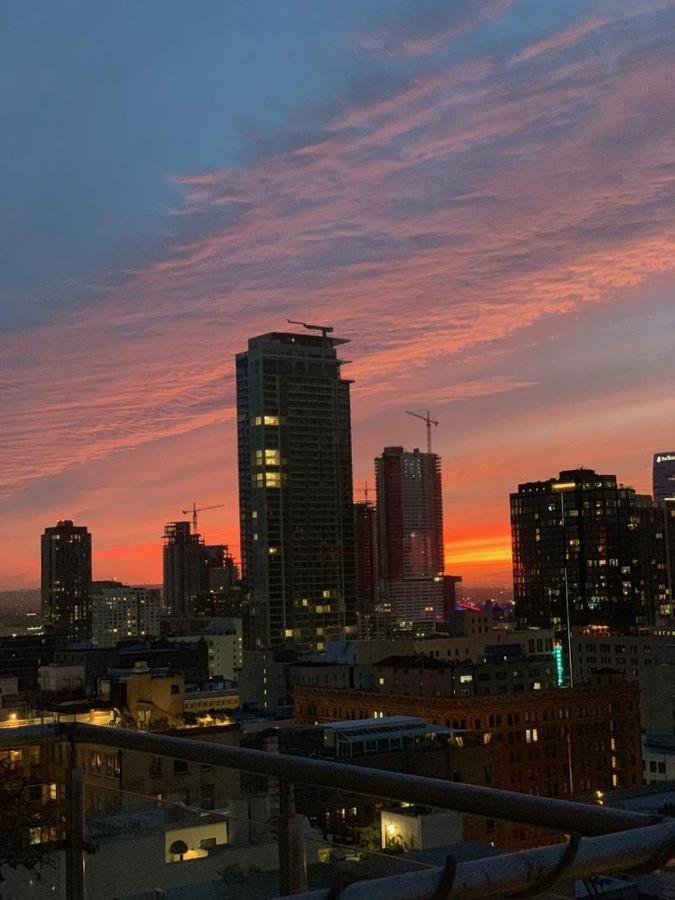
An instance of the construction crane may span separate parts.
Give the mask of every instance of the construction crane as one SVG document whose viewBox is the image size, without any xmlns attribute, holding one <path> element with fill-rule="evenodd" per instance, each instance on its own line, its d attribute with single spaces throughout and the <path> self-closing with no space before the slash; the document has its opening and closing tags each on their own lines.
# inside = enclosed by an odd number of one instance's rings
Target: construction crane
<svg viewBox="0 0 675 900">
<path fill-rule="evenodd" d="M 299 321 L 287 319 L 288 324 L 294 324 L 299 325 L 308 330 L 313 330 L 321 332 L 324 339 L 331 333 L 334 331 L 334 327 L 330 326 L 314 325 Z"/>
<path fill-rule="evenodd" d="M 196 502 L 193 502 L 192 509 L 183 509 L 181 514 L 185 515 L 192 514 L 192 522 L 193 532 L 197 533 L 198 522 L 197 513 L 204 511 L 219 508 L 224 508 L 226 504 L 219 504 L 200 507 L 196 507 Z"/>
<path fill-rule="evenodd" d="M 366 503 L 368 503 L 369 493 L 372 489 L 369 485 L 367 479 L 364 483 L 363 488 L 356 488 L 355 493 L 364 495 L 364 499 Z"/>
<path fill-rule="evenodd" d="M 431 425 L 438 426 L 439 422 L 431 418 L 428 409 L 425 415 L 410 411 L 406 411 L 407 414 L 425 422 L 427 435 L 427 452 L 432 453 L 431 430 Z"/>
</svg>

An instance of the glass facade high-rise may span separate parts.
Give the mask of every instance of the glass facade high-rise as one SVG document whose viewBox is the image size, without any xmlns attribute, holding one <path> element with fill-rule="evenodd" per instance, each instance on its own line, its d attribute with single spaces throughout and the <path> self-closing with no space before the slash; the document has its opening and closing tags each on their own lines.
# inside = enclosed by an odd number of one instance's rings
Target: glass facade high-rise
<svg viewBox="0 0 675 900">
<path fill-rule="evenodd" d="M 341 362 L 336 351 L 346 340 L 310 334 L 270 333 L 249 339 L 248 350 L 236 356 L 240 515 L 242 574 L 249 597 L 254 643 L 260 648 L 279 647 L 288 644 L 303 649 L 322 649 L 327 639 L 340 639 L 354 632 L 355 612 L 354 531 L 352 488 L 350 382 L 341 376 Z"/>
<path fill-rule="evenodd" d="M 89 637 L 91 624 L 90 591 L 92 576 L 92 548 L 91 535 L 85 526 L 75 526 L 71 520 L 62 520 L 54 527 L 47 527 L 41 537 L 41 607 L 43 624 L 45 631 L 83 639 Z"/>
<path fill-rule="evenodd" d="M 562 471 L 557 479 L 520 484 L 517 493 L 511 494 L 511 515 L 515 610 L 518 618 L 525 626 L 545 626 L 554 623 L 567 630 L 568 612 L 571 625 L 605 625 L 621 630 L 656 624 L 670 613 L 663 528 L 659 507 L 651 499 L 617 483 L 615 475 L 601 475 L 590 469 Z"/>
<path fill-rule="evenodd" d="M 655 501 L 661 502 L 668 498 L 675 498 L 675 451 L 668 451 L 654 454 L 653 461 L 653 497 Z"/>
<path fill-rule="evenodd" d="M 409 452 L 402 447 L 386 447 L 375 463 L 377 495 L 378 564 L 382 588 L 381 597 L 397 618 L 409 621 L 428 619 L 442 619 L 445 611 L 442 494 L 440 457 L 433 453 Z"/>
</svg>

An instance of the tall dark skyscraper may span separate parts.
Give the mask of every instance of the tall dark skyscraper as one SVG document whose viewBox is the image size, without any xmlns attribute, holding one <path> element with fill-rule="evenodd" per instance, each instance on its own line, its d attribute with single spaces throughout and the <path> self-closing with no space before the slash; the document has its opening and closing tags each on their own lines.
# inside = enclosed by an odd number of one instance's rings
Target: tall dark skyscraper
<svg viewBox="0 0 675 900">
<path fill-rule="evenodd" d="M 207 576 L 206 555 L 203 540 L 200 534 L 192 532 L 189 520 L 169 523 L 165 526 L 163 551 L 164 599 L 165 608 L 168 615 L 177 619 L 187 620 L 194 616 L 196 600 L 205 587 Z"/>
<path fill-rule="evenodd" d="M 441 458 L 434 453 L 408 452 L 401 447 L 387 447 L 375 461 L 377 493 L 378 559 L 383 599 L 390 604 L 392 613 L 399 618 L 411 620 L 444 618 L 444 594 L 443 575 L 444 569 Z"/>
<path fill-rule="evenodd" d="M 377 538 L 376 508 L 371 503 L 367 502 L 354 503 L 355 538 L 356 542 L 356 596 L 357 614 L 361 623 L 364 617 L 370 617 L 375 611 L 378 599 Z"/>
<path fill-rule="evenodd" d="M 663 452 L 654 454 L 653 461 L 653 497 L 655 501 L 660 502 L 666 499 L 675 497 L 675 451 Z"/>
<path fill-rule="evenodd" d="M 75 526 L 71 520 L 62 520 L 54 527 L 47 527 L 41 537 L 41 604 L 43 624 L 47 632 L 63 634 L 73 638 L 89 638 L 91 624 L 90 592 L 92 577 L 92 552 L 91 535 L 85 526 Z"/>
<path fill-rule="evenodd" d="M 511 495 L 511 513 L 515 608 L 517 617 L 527 626 L 544 626 L 556 621 L 566 631 L 568 607 L 571 625 L 603 624 L 620 630 L 653 624 L 669 614 L 664 538 L 660 510 L 650 497 L 638 494 L 632 489 L 618 484 L 615 475 L 601 475 L 590 469 L 562 471 L 557 479 L 520 484 L 518 492 Z"/>
<path fill-rule="evenodd" d="M 270 333 L 250 339 L 247 351 L 236 356 L 240 516 L 243 577 L 250 599 L 253 631 L 257 647 L 276 647 L 288 643 L 301 648 L 324 648 L 326 640 L 354 633 L 355 619 L 354 529 L 352 501 L 352 467 L 349 381 L 341 377 L 341 364 L 336 351 L 346 340 L 310 334 Z"/>
</svg>

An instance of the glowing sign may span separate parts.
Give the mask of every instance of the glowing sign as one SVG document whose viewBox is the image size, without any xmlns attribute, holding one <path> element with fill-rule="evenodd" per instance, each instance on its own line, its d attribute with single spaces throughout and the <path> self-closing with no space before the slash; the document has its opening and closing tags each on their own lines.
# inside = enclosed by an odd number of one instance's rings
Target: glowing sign
<svg viewBox="0 0 675 900">
<path fill-rule="evenodd" d="M 655 460 L 657 464 L 663 462 L 670 462 L 675 461 L 675 454 L 671 454 L 667 454 L 657 455 Z"/>
<path fill-rule="evenodd" d="M 575 482 L 561 482 L 557 483 L 552 483 L 552 490 L 566 490 L 573 489 L 577 486 Z"/>
<path fill-rule="evenodd" d="M 560 644 L 556 644 L 553 649 L 553 653 L 556 670 L 556 678 L 557 686 L 561 687 L 565 684 L 563 654 L 562 647 Z"/>
</svg>

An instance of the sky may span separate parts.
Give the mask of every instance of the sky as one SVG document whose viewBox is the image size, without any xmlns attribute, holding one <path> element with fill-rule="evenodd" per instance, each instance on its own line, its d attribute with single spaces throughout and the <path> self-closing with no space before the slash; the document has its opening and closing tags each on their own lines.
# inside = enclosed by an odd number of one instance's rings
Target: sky
<svg viewBox="0 0 675 900">
<path fill-rule="evenodd" d="M 349 343 L 343 353 L 352 387 L 354 474 L 357 487 L 373 480 L 373 459 L 385 445 L 425 446 L 424 426 L 404 410 L 433 411 L 435 449 L 443 458 L 446 564 L 469 585 L 510 583 L 509 493 L 522 481 L 550 478 L 566 467 L 591 466 L 649 493 L 652 452 L 675 448 L 675 0 L 242 0 L 120 0 L 113 4 L 52 0 L 44 4 L 9 2 L 0 11 L 0 489 L 0 590 L 39 584 L 39 533 L 62 517 L 88 525 L 93 534 L 94 578 L 159 583 L 162 527 L 191 505 L 226 505 L 204 513 L 199 525 L 209 542 L 227 541 L 238 555 L 234 358 L 252 335 L 286 328 L 286 318 L 331 324 Z"/>
</svg>

